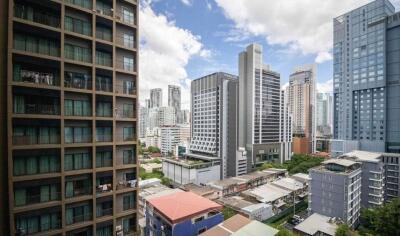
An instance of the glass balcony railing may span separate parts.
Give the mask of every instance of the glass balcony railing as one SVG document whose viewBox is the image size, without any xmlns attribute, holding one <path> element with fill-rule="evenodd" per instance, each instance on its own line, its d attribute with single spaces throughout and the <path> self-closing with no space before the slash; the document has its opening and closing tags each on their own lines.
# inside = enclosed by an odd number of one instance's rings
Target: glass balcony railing
<svg viewBox="0 0 400 236">
<path fill-rule="evenodd" d="M 65 72 L 64 85 L 65 87 L 69 88 L 73 88 L 91 90 L 92 88 L 92 83 L 91 76 L 90 76 L 86 74 L 70 72 Z"/>
<path fill-rule="evenodd" d="M 15 17 L 42 24 L 58 28 L 60 28 L 60 17 L 52 13 L 52 11 L 45 11 L 29 5 L 17 3 L 14 6 L 14 13 Z"/>
<path fill-rule="evenodd" d="M 31 70 L 27 70 L 22 68 L 24 67 L 19 64 L 14 64 L 13 73 L 13 80 L 17 82 L 24 82 L 28 83 L 39 84 L 55 86 L 59 86 L 59 77 L 58 79 L 55 73 L 49 73 Z"/>
<path fill-rule="evenodd" d="M 23 34 L 15 33 L 14 36 L 14 49 L 27 52 L 40 54 L 50 56 L 59 57 L 60 55 L 59 45 L 57 41 L 55 40 L 40 37 L 28 36 Z"/>
<path fill-rule="evenodd" d="M 112 92 L 112 79 L 108 77 L 96 76 L 96 91 L 111 92 Z"/>
</svg>

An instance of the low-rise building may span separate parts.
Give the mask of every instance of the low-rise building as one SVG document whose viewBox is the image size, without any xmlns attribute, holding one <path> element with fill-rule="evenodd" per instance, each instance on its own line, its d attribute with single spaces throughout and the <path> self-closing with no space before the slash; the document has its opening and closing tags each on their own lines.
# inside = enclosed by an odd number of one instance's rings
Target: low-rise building
<svg viewBox="0 0 400 236">
<path fill-rule="evenodd" d="M 358 225 L 360 213 L 361 191 L 361 164 L 350 160 L 342 159 L 330 159 L 323 162 L 323 165 L 310 169 L 309 173 L 311 178 L 310 187 L 309 207 L 311 212 L 333 217 L 340 218 L 345 223 L 352 227 L 354 227 Z"/>
<path fill-rule="evenodd" d="M 201 186 L 193 184 L 188 184 L 181 186 L 181 188 L 182 190 L 192 192 L 196 194 L 211 200 L 215 200 L 219 198 L 218 194 L 216 189 L 210 186 L 205 186 L 203 185 Z"/>
<path fill-rule="evenodd" d="M 209 160 L 194 158 L 190 156 L 195 154 L 187 154 L 185 159 L 171 158 L 162 158 L 162 171 L 165 177 L 170 178 L 175 184 L 182 185 L 192 183 L 199 185 L 204 185 L 211 181 L 220 180 L 220 159 L 207 159 Z"/>
<path fill-rule="evenodd" d="M 234 197 L 230 197 L 222 198 L 218 199 L 217 202 L 238 212 L 246 216 L 252 220 L 264 221 L 265 220 L 273 216 L 272 206 L 270 204 L 255 202 L 251 202 L 243 199 L 242 197 L 238 196 L 232 196 Z"/>
<path fill-rule="evenodd" d="M 295 178 L 287 177 L 288 178 L 283 178 L 275 181 L 271 183 L 273 185 L 289 191 L 295 194 L 296 197 L 303 198 L 307 196 L 308 192 L 308 186 L 297 180 Z"/>
<path fill-rule="evenodd" d="M 269 183 L 246 191 L 242 192 L 242 195 L 251 199 L 253 199 L 261 203 L 267 203 L 272 205 L 273 209 L 273 211 L 275 214 L 280 212 L 282 208 L 286 205 L 286 202 L 288 202 L 292 201 L 291 195 L 291 191 L 280 188 Z"/>
<path fill-rule="evenodd" d="M 145 236 L 153 235 L 155 236 L 168 235 L 173 236 L 188 235 L 188 236 L 200 234 L 217 225 L 223 221 L 223 216 L 221 212 L 222 206 L 216 203 L 191 192 L 179 192 L 147 200 L 149 203 L 146 208 L 146 226 L 144 232 Z"/>
<path fill-rule="evenodd" d="M 238 215 L 233 216 L 202 234 L 200 236 L 228 236 L 232 235 L 239 236 L 273 236 L 278 234 L 279 230 L 262 223 L 255 220 L 251 220 L 241 215 L 237 214 Z"/>
<path fill-rule="evenodd" d="M 162 164 L 160 163 L 147 163 L 145 164 L 141 164 L 140 167 L 144 169 L 146 173 L 152 173 L 154 171 L 161 171 L 162 169 Z"/>
<path fill-rule="evenodd" d="M 232 177 L 231 178 L 227 178 L 222 180 L 212 181 L 206 184 L 216 189 L 217 190 L 217 194 L 219 197 L 223 197 L 233 195 L 238 193 L 247 189 L 246 183 L 244 180 Z"/>
<path fill-rule="evenodd" d="M 299 224 L 295 226 L 293 231 L 296 235 L 303 236 L 334 236 L 338 227 L 336 223 L 336 219 L 316 213 L 314 213 Z"/>
</svg>

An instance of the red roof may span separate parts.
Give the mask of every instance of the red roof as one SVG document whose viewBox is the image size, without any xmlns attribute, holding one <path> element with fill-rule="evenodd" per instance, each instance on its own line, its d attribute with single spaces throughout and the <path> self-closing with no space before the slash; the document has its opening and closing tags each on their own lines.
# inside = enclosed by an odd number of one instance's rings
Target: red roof
<svg viewBox="0 0 400 236">
<path fill-rule="evenodd" d="M 149 202 L 161 215 L 167 219 L 172 223 L 176 223 L 187 219 L 197 215 L 205 213 L 212 210 L 221 210 L 222 206 L 208 199 L 191 192 L 178 192 L 169 195 L 163 196 L 156 198 L 150 199 Z"/>
</svg>

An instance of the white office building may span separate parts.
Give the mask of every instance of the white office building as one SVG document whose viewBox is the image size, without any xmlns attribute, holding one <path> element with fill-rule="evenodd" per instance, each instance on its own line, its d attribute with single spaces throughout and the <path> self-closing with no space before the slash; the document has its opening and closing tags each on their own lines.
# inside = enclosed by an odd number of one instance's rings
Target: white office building
<svg viewBox="0 0 400 236">
<path fill-rule="evenodd" d="M 291 116 L 289 112 L 289 105 L 288 92 L 286 88 L 285 90 L 281 90 L 281 96 L 280 117 L 280 127 L 279 125 L 280 130 L 279 134 L 280 139 L 279 141 L 281 146 L 280 159 L 281 163 L 282 163 L 291 159 L 292 153 L 292 121 Z"/>
</svg>

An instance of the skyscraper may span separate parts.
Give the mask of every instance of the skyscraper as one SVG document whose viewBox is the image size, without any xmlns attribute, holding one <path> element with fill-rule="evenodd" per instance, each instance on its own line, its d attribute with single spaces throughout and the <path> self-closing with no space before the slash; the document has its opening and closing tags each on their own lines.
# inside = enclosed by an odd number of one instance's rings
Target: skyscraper
<svg viewBox="0 0 400 236">
<path fill-rule="evenodd" d="M 237 107 L 237 86 L 238 84 L 237 77 L 226 73 L 218 72 L 200 78 L 192 81 L 191 88 L 192 119 L 190 152 L 198 157 L 218 160 L 221 164 L 221 170 L 220 174 L 221 178 L 235 175 L 235 160 L 228 158 L 235 158 L 236 154 L 236 134 L 237 130 L 236 125 Z"/>
<path fill-rule="evenodd" d="M 314 153 L 316 148 L 315 137 L 316 128 L 315 105 L 315 100 L 316 92 L 315 88 L 316 74 L 316 64 L 300 66 L 294 69 L 294 73 L 290 75 L 288 88 L 289 98 L 289 111 L 292 117 L 293 125 L 293 134 L 295 137 L 293 140 L 293 149 L 294 153 Z M 307 147 L 303 149 L 305 143 Z M 301 149 L 297 147 L 302 146 Z"/>
<path fill-rule="evenodd" d="M 280 153 L 279 133 L 280 115 L 280 75 L 271 70 L 269 66 L 263 64 L 262 55 L 262 46 L 257 44 L 252 44 L 247 47 L 246 51 L 239 53 L 239 131 L 238 142 L 240 147 L 246 148 L 248 160 L 248 169 L 250 170 L 256 166 L 269 161 L 279 161 Z"/>
<path fill-rule="evenodd" d="M 354 143 L 355 148 L 360 150 L 384 152 L 400 152 L 400 129 L 398 122 L 400 115 L 398 105 L 400 103 L 398 70 L 400 59 L 398 55 L 399 33 L 399 24 L 398 17 L 394 15 L 395 7 L 387 0 L 377 0 L 342 15 L 334 19 L 334 46 L 334 73 L 334 138 L 341 142 Z M 342 150 L 345 152 L 350 150 Z"/>
<path fill-rule="evenodd" d="M 176 113 L 181 110 L 181 89 L 179 86 L 169 85 L 168 86 L 168 106 L 170 107 L 174 107 Z"/>
<path fill-rule="evenodd" d="M 292 118 L 289 111 L 289 101 L 288 90 L 287 88 L 283 90 L 281 90 L 281 95 L 280 116 L 280 127 L 279 125 L 280 131 L 280 137 L 279 141 L 281 146 L 280 160 L 282 163 L 291 159 L 292 153 L 292 139 L 293 135 L 292 130 Z"/>
<path fill-rule="evenodd" d="M 157 108 L 162 106 L 162 89 L 160 88 L 150 89 L 150 108 Z"/>
<path fill-rule="evenodd" d="M 316 111 L 317 127 L 317 136 L 330 136 L 332 133 L 332 129 L 333 107 L 333 99 L 331 94 L 329 93 L 317 93 Z"/>
<path fill-rule="evenodd" d="M 138 76 L 138 2 L 121 0 L 107 1 L 93 0 L 69 1 L 29 1 L 5 0 L 0 3 L 2 27 L 0 31 L 1 43 L 1 87 L 1 141 L 8 141 L 1 144 L 0 192 L 9 194 L 0 198 L 0 214 L 8 210 L 7 218 L 0 217 L 1 235 L 94 235 L 133 234 L 137 232 L 137 183 L 138 166 L 136 161 Z"/>
</svg>

